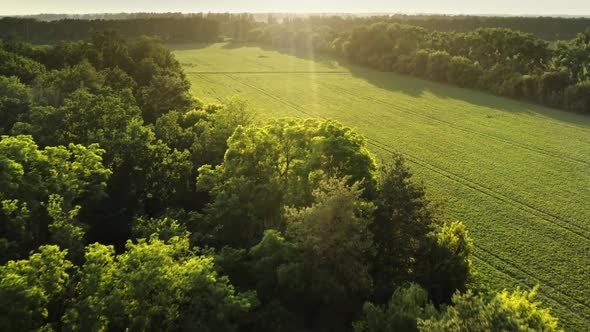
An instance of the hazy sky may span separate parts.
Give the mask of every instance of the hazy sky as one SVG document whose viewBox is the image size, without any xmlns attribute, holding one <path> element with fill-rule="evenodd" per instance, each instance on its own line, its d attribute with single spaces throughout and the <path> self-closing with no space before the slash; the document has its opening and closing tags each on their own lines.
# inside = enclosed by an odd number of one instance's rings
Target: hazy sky
<svg viewBox="0 0 590 332">
<path fill-rule="evenodd" d="M 542 15 L 558 14 L 567 15 L 590 15 L 590 0 L 488 0 L 484 1 L 478 0 L 294 0 L 142 0 L 0 0 L 0 15 L 51 13 L 94 13 L 117 12 L 209 12 L 329 12 L 389 12 L 422 13 L 475 14 L 506 14 L 517 15 L 521 14 Z"/>
</svg>

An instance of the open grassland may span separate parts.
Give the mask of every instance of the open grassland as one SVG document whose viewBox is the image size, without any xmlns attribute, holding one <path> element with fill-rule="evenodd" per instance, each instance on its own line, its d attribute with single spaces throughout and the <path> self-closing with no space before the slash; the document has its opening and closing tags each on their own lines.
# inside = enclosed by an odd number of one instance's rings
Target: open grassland
<svg viewBox="0 0 590 332">
<path fill-rule="evenodd" d="M 255 47 L 234 47 L 227 44 L 175 46 L 175 53 L 190 78 L 194 95 L 207 101 L 223 100 L 236 94 L 246 98 L 262 117 L 313 117 L 335 119 L 353 127 L 366 136 L 373 151 L 382 159 L 395 150 L 404 153 L 417 177 L 425 183 L 432 200 L 442 205 L 447 218 L 465 221 L 475 242 L 474 262 L 479 277 L 498 289 L 540 285 L 541 299 L 553 308 L 568 331 L 590 331 L 590 117 L 568 113 L 403 76 L 341 65 L 328 59 L 295 56 Z"/>
</svg>

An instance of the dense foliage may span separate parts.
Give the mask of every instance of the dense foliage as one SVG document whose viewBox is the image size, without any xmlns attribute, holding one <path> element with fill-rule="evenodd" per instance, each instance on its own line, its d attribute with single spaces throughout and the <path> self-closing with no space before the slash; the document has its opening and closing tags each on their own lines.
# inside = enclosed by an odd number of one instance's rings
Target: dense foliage
<svg viewBox="0 0 590 332">
<path fill-rule="evenodd" d="M 499 95 L 531 101 L 550 106 L 586 113 L 590 112 L 589 86 L 590 78 L 590 30 L 580 30 L 575 38 L 551 43 L 530 34 L 504 28 L 481 28 L 466 32 L 452 32 L 430 31 L 419 26 L 393 23 L 386 19 L 380 22 L 371 20 L 361 21 L 351 25 L 336 17 L 285 20 L 282 24 L 269 24 L 251 31 L 249 35 L 250 40 L 264 43 L 292 51 L 312 51 L 333 54 L 351 62 L 385 71 L 392 71 L 465 87 L 484 89 Z"/>
<path fill-rule="evenodd" d="M 216 40 L 220 31 L 218 23 L 200 15 L 186 17 L 142 18 L 123 20 L 99 20 L 65 19 L 59 21 L 45 22 L 32 19 L 4 18 L 0 20 L 1 38 L 14 38 L 36 43 L 53 43 L 61 40 L 76 41 L 85 40 L 91 37 L 94 31 L 100 31 L 115 30 L 128 38 L 134 38 L 144 35 L 158 36 L 168 41 L 195 41 L 204 42 Z"/>
<path fill-rule="evenodd" d="M 84 331 L 88 330 L 173 331 L 296 331 L 395 330 L 400 326 L 436 330 L 437 326 L 471 326 L 462 304 L 473 305 L 483 316 L 498 315 L 487 325 L 493 330 L 557 329 L 556 321 L 526 293 L 475 294 L 469 290 L 472 243 L 462 223 L 441 221 L 428 201 L 423 187 L 414 183 L 401 155 L 379 168 L 361 135 L 335 121 L 281 119 L 258 124 L 244 102 L 235 98 L 225 105 L 205 104 L 189 96 L 189 85 L 175 57 L 152 38 L 141 38 L 130 43 L 115 33 L 98 33 L 88 42 L 64 42 L 44 49 L 17 42 L 2 42 L 2 52 L 15 61 L 0 69 L 2 135 L 0 142 L 0 247 L 0 330 Z"/>
<path fill-rule="evenodd" d="M 252 14 L 209 13 L 187 14 L 176 13 L 158 14 L 148 14 L 97 15 L 98 17 L 61 17 L 59 19 L 45 20 L 30 18 L 5 17 L 0 19 L 0 39 L 16 39 L 39 44 L 46 43 L 56 43 L 60 41 L 80 41 L 90 39 L 95 32 L 115 31 L 125 38 L 135 38 L 145 35 L 159 38 L 168 42 L 212 42 L 224 37 L 229 37 L 237 39 L 244 39 L 247 33 L 257 25 Z"/>
</svg>

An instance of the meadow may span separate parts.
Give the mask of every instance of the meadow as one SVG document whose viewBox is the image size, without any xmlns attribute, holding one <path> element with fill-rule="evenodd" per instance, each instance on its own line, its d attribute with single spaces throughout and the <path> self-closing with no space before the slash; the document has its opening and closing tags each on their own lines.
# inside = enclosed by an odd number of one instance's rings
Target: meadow
<svg viewBox="0 0 590 332">
<path fill-rule="evenodd" d="M 465 222 L 475 243 L 473 261 L 478 277 L 496 289 L 539 286 L 540 298 L 550 306 L 568 330 L 579 331 L 588 329 L 590 320 L 590 139 L 590 117 L 569 113 L 404 76 L 340 64 L 328 58 L 292 55 L 255 46 L 220 44 L 172 45 L 192 84 L 192 94 L 206 101 L 223 101 L 234 95 L 245 97 L 261 118 L 284 117 L 323 118 L 334 119 L 353 127 L 366 136 L 370 147 L 381 161 L 397 150 L 405 155 L 418 179 L 424 183 L 432 201 L 440 205 L 445 217 Z"/>
</svg>

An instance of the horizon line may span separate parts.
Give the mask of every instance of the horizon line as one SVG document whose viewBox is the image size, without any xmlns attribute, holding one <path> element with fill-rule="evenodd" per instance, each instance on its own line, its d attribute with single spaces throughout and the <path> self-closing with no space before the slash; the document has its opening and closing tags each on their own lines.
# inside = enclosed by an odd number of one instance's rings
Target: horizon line
<svg viewBox="0 0 590 332">
<path fill-rule="evenodd" d="M 563 14 L 555 13 L 551 14 L 517 13 L 471 13 L 449 12 L 396 12 L 390 11 L 360 12 L 333 12 L 329 11 L 323 12 L 273 11 L 144 11 L 123 11 L 119 12 L 58 12 L 54 13 L 44 12 L 24 14 L 0 14 L 0 17 L 26 17 L 48 15 L 104 15 L 127 14 L 227 14 L 266 14 L 297 15 L 376 15 L 400 15 L 417 16 L 421 15 L 436 16 L 467 16 L 490 17 L 549 17 L 590 18 L 590 14 Z"/>
</svg>

